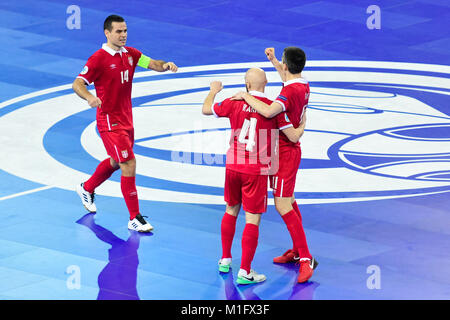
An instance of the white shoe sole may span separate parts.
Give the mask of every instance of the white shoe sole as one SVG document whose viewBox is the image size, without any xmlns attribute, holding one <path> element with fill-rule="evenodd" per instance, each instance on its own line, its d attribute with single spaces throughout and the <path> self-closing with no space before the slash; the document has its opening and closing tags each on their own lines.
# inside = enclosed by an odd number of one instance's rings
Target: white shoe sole
<svg viewBox="0 0 450 320">
<path fill-rule="evenodd" d="M 150 233 L 153 229 L 154 228 L 147 230 L 143 231 L 145 230 L 137 230 L 128 228 L 129 230 L 134 231 L 141 233 Z"/>
<path fill-rule="evenodd" d="M 137 230 L 133 228 L 128 227 L 128 229 L 134 231 L 142 233 L 148 233 L 152 231 L 154 229 L 153 226 L 149 226 L 151 227 L 147 230 Z"/>
</svg>

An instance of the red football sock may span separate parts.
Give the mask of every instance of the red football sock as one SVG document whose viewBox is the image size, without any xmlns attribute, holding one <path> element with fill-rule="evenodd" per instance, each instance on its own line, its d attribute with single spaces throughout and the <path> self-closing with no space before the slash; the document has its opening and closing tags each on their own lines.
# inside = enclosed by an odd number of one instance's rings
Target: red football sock
<svg viewBox="0 0 450 320">
<path fill-rule="evenodd" d="M 234 237 L 237 218 L 237 215 L 236 217 L 231 215 L 227 213 L 225 213 L 222 219 L 221 226 L 222 251 L 223 250 L 222 258 L 230 258 L 232 257 L 231 252 L 232 242 Z"/>
<path fill-rule="evenodd" d="M 122 176 L 121 179 L 121 188 L 130 216 L 130 220 L 134 219 L 139 212 L 139 205 L 136 187 L 135 181 L 135 177 L 130 177 Z"/>
<path fill-rule="evenodd" d="M 297 215 L 294 209 L 282 216 L 283 219 L 286 224 L 294 244 L 294 246 L 298 251 L 300 258 L 307 258 L 311 259 L 312 257 L 310 253 L 307 245 L 306 238 L 303 228 L 301 220 Z"/>
<path fill-rule="evenodd" d="M 245 226 L 243 233 L 241 245 L 242 245 L 242 252 L 241 267 L 239 268 L 246 270 L 248 274 L 251 268 L 251 264 L 257 247 L 259 234 L 259 227 L 253 224 L 247 223 Z"/>
<path fill-rule="evenodd" d="M 297 203 L 295 200 L 292 204 L 292 206 L 295 212 L 299 218 L 301 223 L 302 220 L 302 217 Z M 298 255 L 298 249 L 294 246 L 296 245 L 293 245 L 293 249 Z"/>
<path fill-rule="evenodd" d="M 118 170 L 114 168 L 113 168 L 110 163 L 110 159 L 109 158 L 104 160 L 97 166 L 96 170 L 92 176 L 85 182 L 84 183 L 84 189 L 90 193 L 93 193 L 95 189 L 110 177 L 114 171 Z"/>
<path fill-rule="evenodd" d="M 297 203 L 295 200 L 292 204 L 292 206 L 295 212 L 300 219 L 301 221 L 302 219 L 301 214 Z"/>
</svg>

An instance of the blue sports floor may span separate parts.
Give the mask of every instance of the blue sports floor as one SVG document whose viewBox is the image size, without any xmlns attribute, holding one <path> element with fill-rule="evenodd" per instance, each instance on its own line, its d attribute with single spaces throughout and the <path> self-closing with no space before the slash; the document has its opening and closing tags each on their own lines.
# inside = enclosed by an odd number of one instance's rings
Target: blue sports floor
<svg viewBox="0 0 450 320">
<path fill-rule="evenodd" d="M 364 0 L 358 1 L 336 0 L 260 0 L 192 0 L 0 1 L 1 70 L 0 89 L 0 299 L 282 299 L 450 299 L 450 27 L 450 2 L 442 0 Z M 265 283 L 249 286 L 236 285 L 244 217 L 240 215 L 233 247 L 233 272 L 225 276 L 218 273 L 217 262 L 221 255 L 220 222 L 224 212 L 223 191 L 224 171 L 223 158 L 226 148 L 227 121 L 201 116 L 201 106 L 211 80 L 222 80 L 225 86 L 218 98 L 223 99 L 244 88 L 243 75 L 248 67 L 261 66 L 269 76 L 268 97 L 275 97 L 282 84 L 264 54 L 265 47 L 274 47 L 279 60 L 284 46 L 301 46 L 309 58 L 304 73 L 311 86 L 307 131 L 301 140 L 303 153 L 295 191 L 311 252 L 320 263 L 309 283 L 296 285 L 297 266 L 274 265 L 271 259 L 291 246 L 289 233 L 271 203 L 261 222 L 259 244 L 252 267 L 268 277 Z M 134 115 L 136 130 L 137 181 L 141 211 L 155 227 L 153 234 L 141 235 L 127 230 L 128 213 L 120 192 L 119 172 L 97 190 L 97 214 L 86 214 L 74 187 L 93 173 L 99 160 L 107 157 L 95 129 L 95 112 L 72 92 L 70 85 L 89 57 L 105 42 L 102 27 L 105 17 L 114 12 L 126 18 L 129 34 L 127 43 L 153 58 L 173 61 L 181 68 L 174 74 L 137 70 L 133 92 Z M 373 13 L 365 10 L 374 3 L 380 7 L 380 29 L 368 29 L 366 22 Z M 79 6 L 79 29 L 69 28 L 73 21 L 71 5 Z"/>
</svg>

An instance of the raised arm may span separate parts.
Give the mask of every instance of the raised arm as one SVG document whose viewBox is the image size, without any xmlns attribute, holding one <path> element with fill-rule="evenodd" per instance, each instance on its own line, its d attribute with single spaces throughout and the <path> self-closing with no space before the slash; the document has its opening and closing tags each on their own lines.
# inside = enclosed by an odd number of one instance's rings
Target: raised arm
<svg viewBox="0 0 450 320">
<path fill-rule="evenodd" d="M 218 81 L 212 81 L 210 85 L 210 90 L 207 96 L 204 101 L 202 108 L 202 113 L 205 115 L 211 115 L 213 114 L 212 109 L 215 97 L 219 91 L 220 92 L 222 90 L 223 86 L 222 82 Z"/>
<path fill-rule="evenodd" d="M 275 68 L 280 76 L 283 82 L 287 81 L 286 80 L 286 76 L 285 72 L 282 68 L 282 66 L 275 56 L 275 52 L 274 48 L 266 48 L 265 51 L 266 56 Z"/>
<path fill-rule="evenodd" d="M 85 80 L 81 78 L 76 78 L 73 83 L 72 87 L 75 93 L 81 98 L 87 101 L 90 107 L 94 108 L 97 107 L 101 107 L 101 105 L 102 101 L 97 97 L 93 95 L 88 91 L 86 87 L 87 87 Z"/>
</svg>

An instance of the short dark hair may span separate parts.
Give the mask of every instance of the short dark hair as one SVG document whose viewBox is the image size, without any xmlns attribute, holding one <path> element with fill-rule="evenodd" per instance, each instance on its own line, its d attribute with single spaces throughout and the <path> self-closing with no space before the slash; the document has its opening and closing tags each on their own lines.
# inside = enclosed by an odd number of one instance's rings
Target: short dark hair
<svg viewBox="0 0 450 320">
<path fill-rule="evenodd" d="M 301 49 L 297 47 L 287 47 L 284 49 L 282 61 L 286 64 L 288 69 L 290 73 L 295 74 L 296 74 L 300 73 L 303 69 L 305 65 L 306 60 L 306 56 L 305 52 Z"/>
<path fill-rule="evenodd" d="M 104 30 L 112 31 L 112 22 L 123 22 L 125 21 L 124 18 L 118 15 L 111 15 L 107 17 L 104 22 Z"/>
</svg>

